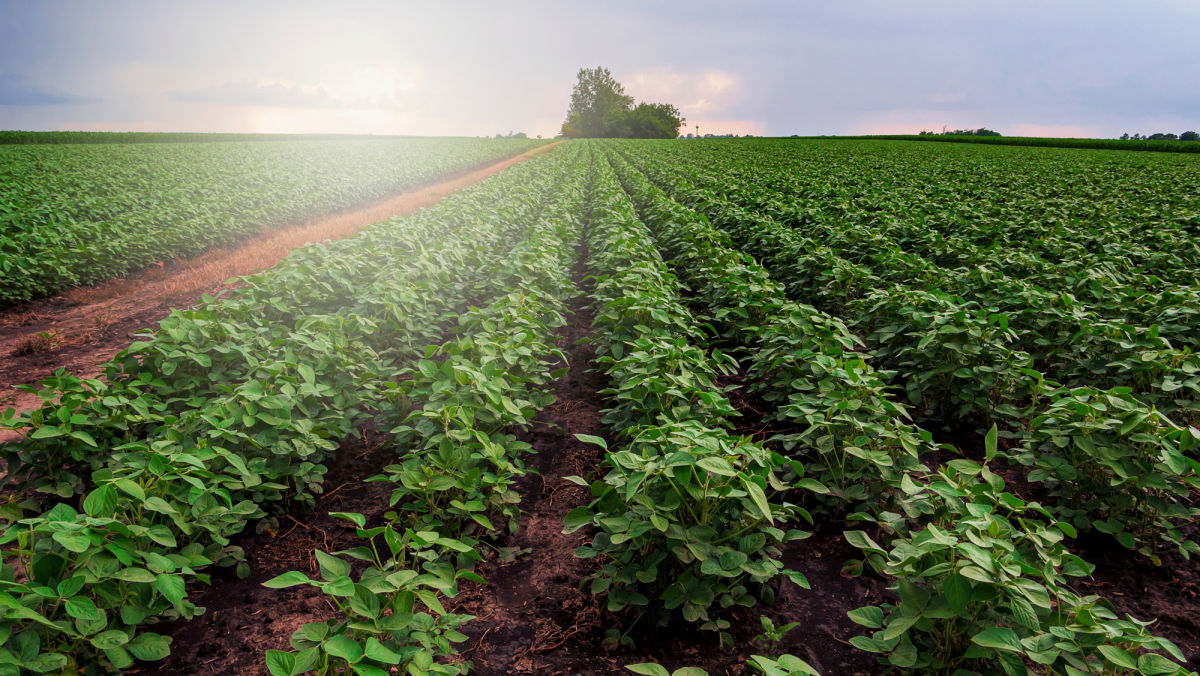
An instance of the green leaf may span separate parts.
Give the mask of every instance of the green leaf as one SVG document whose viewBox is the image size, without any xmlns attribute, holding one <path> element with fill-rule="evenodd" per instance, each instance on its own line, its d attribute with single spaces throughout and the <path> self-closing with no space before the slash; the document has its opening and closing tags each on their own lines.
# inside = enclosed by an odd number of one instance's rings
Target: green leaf
<svg viewBox="0 0 1200 676">
<path fill-rule="evenodd" d="M 949 606 L 956 614 L 961 615 L 965 613 L 971 596 L 971 586 L 969 581 L 964 577 L 956 573 L 949 573 L 943 583 L 943 589 Z"/>
<path fill-rule="evenodd" d="M 91 638 L 90 641 L 95 648 L 102 650 L 108 650 L 125 645 L 129 640 L 129 636 L 125 631 L 115 630 L 110 630 L 101 633 Z"/>
<path fill-rule="evenodd" d="M 580 434 L 578 433 L 573 435 L 582 442 L 599 446 L 607 451 L 608 449 L 606 441 L 602 438 L 597 436 L 586 434 Z"/>
<path fill-rule="evenodd" d="M 400 664 L 402 657 L 385 646 L 376 639 L 372 637 L 367 639 L 364 652 L 365 656 L 376 661 L 388 664 Z"/>
<path fill-rule="evenodd" d="M 360 528 L 365 528 L 366 520 L 365 516 L 359 513 L 333 512 L 328 514 L 332 517 L 350 521 Z"/>
<path fill-rule="evenodd" d="M 1098 651 L 1111 663 L 1121 668 L 1135 670 L 1139 667 L 1135 658 L 1127 652 L 1115 646 L 1106 644 L 1097 647 Z"/>
<path fill-rule="evenodd" d="M 263 583 L 263 586 L 274 589 L 285 588 L 308 583 L 310 582 L 309 578 L 303 573 L 296 571 L 289 571 Z"/>
<path fill-rule="evenodd" d="M 323 649 L 330 654 L 343 659 L 352 664 L 358 662 L 363 656 L 363 650 L 361 646 L 351 638 L 345 635 L 336 635 L 323 644 Z"/>
<path fill-rule="evenodd" d="M 82 553 L 88 550 L 91 546 L 91 540 L 87 535 L 81 534 L 72 534 L 59 531 L 53 533 L 52 538 L 68 550 L 75 553 Z"/>
<path fill-rule="evenodd" d="M 28 436 L 32 439 L 42 439 L 59 437 L 63 435 L 64 431 L 60 428 L 56 426 L 44 426 L 37 429 Z"/>
<path fill-rule="evenodd" d="M 638 663 L 640 664 L 626 665 L 627 669 L 635 673 L 647 676 L 671 676 L 667 669 L 656 663 Z"/>
<path fill-rule="evenodd" d="M 756 506 L 769 523 L 774 524 L 773 515 L 762 488 L 758 486 L 755 482 L 748 477 L 742 476 L 742 484 Z"/>
<path fill-rule="evenodd" d="M 1005 627 L 991 627 L 980 632 L 972 637 L 972 642 L 984 647 L 1014 652 L 1023 652 L 1019 637 L 1012 629 Z"/>
<path fill-rule="evenodd" d="M 68 663 L 68 659 L 66 655 L 59 653 L 41 653 L 32 658 L 21 663 L 24 668 L 37 673 L 44 673 L 57 672 L 63 669 Z M 8 673 L 18 673 L 16 670 Z"/>
<path fill-rule="evenodd" d="M 705 456 L 699 460 L 696 464 L 703 469 L 714 474 L 725 476 L 735 476 L 737 473 L 729 462 L 721 458 L 714 456 Z"/>
<path fill-rule="evenodd" d="M 339 577 L 334 578 L 326 583 L 322 588 L 325 593 L 334 596 L 348 597 L 355 595 L 355 585 L 352 579 L 348 576 L 343 575 Z"/>
<path fill-rule="evenodd" d="M 880 553 L 886 552 L 863 531 L 855 530 L 844 531 L 844 536 L 848 543 L 855 547 L 866 551 Z"/>
<path fill-rule="evenodd" d="M 144 568 L 131 567 L 120 570 L 113 575 L 114 578 L 133 583 L 152 583 L 156 581 L 156 576 L 148 570 Z"/>
<path fill-rule="evenodd" d="M 988 461 L 992 460 L 995 456 L 997 451 L 998 433 L 997 425 L 994 424 L 985 436 L 985 459 Z"/>
<path fill-rule="evenodd" d="M 592 523 L 592 511 L 586 506 L 581 506 L 573 509 L 565 516 L 563 533 L 571 533 L 583 527 Z"/>
<path fill-rule="evenodd" d="M 1147 653 L 1140 656 L 1138 660 L 1138 669 L 1143 673 L 1148 675 L 1167 674 L 1173 674 L 1179 671 L 1179 665 L 1164 657 L 1156 653 Z"/>
<path fill-rule="evenodd" d="M 322 577 L 327 580 L 348 576 L 350 569 L 350 564 L 321 550 L 314 551 Z"/>
<path fill-rule="evenodd" d="M 95 516 L 102 519 L 112 515 L 116 510 L 116 489 L 112 486 L 109 485 L 105 486 L 101 486 L 97 489 L 88 493 L 88 497 L 83 498 L 83 510 L 90 516 Z"/>
<path fill-rule="evenodd" d="M 877 629 L 883 626 L 884 613 L 882 609 L 876 606 L 864 606 L 847 612 L 847 616 L 853 621 L 858 624 L 873 629 Z"/>
<path fill-rule="evenodd" d="M 305 381 L 306 382 L 311 385 L 315 383 L 315 373 L 310 365 L 302 363 L 297 365 L 297 370 Z"/>
<path fill-rule="evenodd" d="M 133 664 L 134 660 L 127 650 L 122 647 L 104 649 L 105 657 L 118 669 L 125 669 L 129 667 Z"/>
<path fill-rule="evenodd" d="M 296 663 L 295 656 L 291 653 L 278 650 L 268 650 L 266 653 L 266 665 L 272 676 L 293 676 L 293 670 Z"/>
<path fill-rule="evenodd" d="M 87 432 L 82 430 L 70 430 L 70 436 L 78 440 L 82 441 L 86 444 L 94 448 L 98 448 L 98 445 L 94 438 Z"/>
<path fill-rule="evenodd" d="M 1031 603 L 1023 597 L 1014 597 L 1010 602 L 1014 617 L 1021 626 L 1036 631 L 1040 629 L 1040 623 L 1036 613 Z"/>
<path fill-rule="evenodd" d="M 114 485 L 123 492 L 141 502 L 146 499 L 145 492 L 138 483 L 128 479 L 120 479 L 114 482 Z"/>
<path fill-rule="evenodd" d="M 67 614 L 76 619 L 89 620 L 99 620 L 105 617 L 103 613 L 90 598 L 83 596 L 76 596 L 66 600 L 64 604 Z"/>
<path fill-rule="evenodd" d="M 145 661 L 156 661 L 166 658 L 170 653 L 170 638 L 151 632 L 147 632 L 139 635 L 128 644 L 127 648 L 137 659 Z"/>
<path fill-rule="evenodd" d="M 175 605 L 179 604 L 186 596 L 185 583 L 183 577 L 178 575 L 171 575 L 163 573 L 158 575 L 155 580 L 153 586 L 159 593 L 171 603 Z"/>
</svg>

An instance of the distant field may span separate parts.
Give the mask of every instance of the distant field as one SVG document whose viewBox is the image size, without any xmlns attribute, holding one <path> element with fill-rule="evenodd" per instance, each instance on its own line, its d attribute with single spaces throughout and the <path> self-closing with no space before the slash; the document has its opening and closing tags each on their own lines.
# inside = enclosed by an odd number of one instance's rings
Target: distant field
<svg viewBox="0 0 1200 676">
<path fill-rule="evenodd" d="M 214 245 L 228 243 L 264 229 L 295 222 L 385 196 L 436 177 L 528 150 L 542 141 L 451 138 L 367 138 L 347 140 L 299 140 L 287 137 L 276 142 L 220 141 L 209 143 L 100 143 L 81 145 L 0 145 L 0 306 L 55 294 L 71 286 L 91 284 L 176 257 L 194 254 Z M 147 135 L 129 135 L 130 141 Z"/>
<path fill-rule="evenodd" d="M 968 143 L 991 145 L 1002 145 L 1091 149 L 1127 150 L 1134 151 L 1180 153 L 1200 153 L 1200 141 L 1141 140 L 1029 137 L 954 135 L 877 135 L 830 137 L 795 137 L 808 139 L 889 140 L 897 140 L 931 142 Z"/>
</svg>

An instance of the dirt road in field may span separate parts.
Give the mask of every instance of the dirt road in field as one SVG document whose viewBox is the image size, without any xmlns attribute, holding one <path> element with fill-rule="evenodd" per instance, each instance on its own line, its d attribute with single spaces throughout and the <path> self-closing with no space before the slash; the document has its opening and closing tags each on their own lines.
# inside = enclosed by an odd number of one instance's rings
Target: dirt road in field
<svg viewBox="0 0 1200 676">
<path fill-rule="evenodd" d="M 137 332 L 153 326 L 173 308 L 193 306 L 202 296 L 235 286 L 230 280 L 274 266 L 294 249 L 309 243 L 346 237 L 369 225 L 391 217 L 408 215 L 437 203 L 451 193 L 555 147 L 559 142 L 543 145 L 519 155 L 479 166 L 409 189 L 393 197 L 337 212 L 303 223 L 270 230 L 234 247 L 212 249 L 194 257 L 169 261 L 134 274 L 93 286 L 73 289 L 61 295 L 0 311 L 0 409 L 29 410 L 41 405 L 37 395 L 13 390 L 14 385 L 36 383 L 62 367 L 81 377 L 97 377 L 101 365 L 130 344 Z M 0 443 L 15 438 L 17 433 L 0 429 Z"/>
</svg>

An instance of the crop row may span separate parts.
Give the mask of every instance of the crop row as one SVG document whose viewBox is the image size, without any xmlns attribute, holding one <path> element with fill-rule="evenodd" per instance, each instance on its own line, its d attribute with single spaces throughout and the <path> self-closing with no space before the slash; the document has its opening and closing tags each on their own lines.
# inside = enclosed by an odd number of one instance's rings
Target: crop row
<svg viewBox="0 0 1200 676">
<path fill-rule="evenodd" d="M 385 139 L 381 140 L 297 141 L 282 143 L 128 144 L 100 145 L 0 145 L 0 306 L 54 294 L 74 285 L 94 283 L 176 257 L 190 255 L 264 229 L 292 223 L 385 196 L 443 175 L 520 152 L 536 145 L 536 141 L 449 139 Z"/>
<path fill-rule="evenodd" d="M 187 598 L 188 584 L 208 581 L 206 570 L 215 564 L 243 566 L 241 551 L 229 541 L 252 519 L 269 528 L 272 505 L 313 499 L 340 442 L 368 420 L 384 423 L 410 411 L 420 378 L 406 378 L 412 364 L 429 371 L 433 349 L 464 315 L 486 326 L 489 320 L 468 309 L 471 304 L 508 297 L 545 264 L 577 204 L 565 196 L 560 174 L 570 172 L 574 155 L 565 153 L 517 168 L 413 217 L 386 222 L 345 241 L 303 249 L 277 267 L 253 277 L 229 298 L 207 301 L 196 309 L 173 313 L 147 341 L 134 344 L 107 366 L 107 381 L 79 379 L 61 372 L 45 384 L 42 409 L 15 417 L 8 411 L 3 425 L 30 432 L 24 441 L 5 444 L 8 482 L 22 502 L 6 506 L 6 526 L 0 538 L 3 589 L 0 593 L 0 664 L 45 672 L 92 664 L 124 669 L 136 659 L 161 659 L 169 650 L 165 637 L 143 630 L 145 623 L 202 613 Z M 520 295 L 492 306 L 496 314 L 533 311 Z M 402 486 L 407 469 L 394 467 Z"/>
<path fill-rule="evenodd" d="M 1154 287 L 1150 274 L 1176 284 L 1196 280 L 1196 253 L 1190 242 L 1197 231 L 1198 198 L 1188 187 L 1198 179 L 1194 158 L 1058 151 L 1036 152 L 979 147 L 935 146 L 878 142 L 818 143 L 797 144 L 764 140 L 732 145 L 700 143 L 669 146 L 627 145 L 653 151 L 655 157 L 688 167 L 690 176 L 699 183 L 718 173 L 720 182 L 712 186 L 728 192 L 745 188 L 758 211 L 811 228 L 831 225 L 840 237 L 892 235 L 908 249 L 946 267 L 976 267 L 1000 255 L 1005 265 L 990 265 L 991 271 L 1017 277 L 1033 276 L 1045 287 L 1073 286 L 1077 292 L 1087 293 L 1086 285 L 1141 282 Z"/>
<path fill-rule="evenodd" d="M 1198 512 L 1188 504 L 1190 491 L 1200 483 L 1194 449 L 1200 445 L 1200 431 L 1186 425 L 1195 419 L 1196 362 L 1190 352 L 1165 345 L 1146 346 L 1125 333 L 1114 336 L 1076 332 L 1067 346 L 1100 361 L 1123 360 L 1064 387 L 1033 368 L 1029 354 L 1018 348 L 1016 333 L 1005 316 L 978 304 L 934 290 L 913 289 L 872 275 L 865 278 L 866 292 L 843 302 L 855 328 L 863 328 L 879 361 L 894 371 L 893 381 L 906 389 L 912 402 L 921 404 L 926 419 L 945 423 L 972 414 L 1001 421 L 1019 445 L 1009 456 L 1032 467 L 1028 479 L 1044 484 L 1056 500 L 1049 506 L 1081 530 L 1100 530 L 1157 560 L 1161 542 L 1172 544 L 1186 557 L 1200 548 L 1180 531 Z M 725 200 L 716 191 L 695 188 L 675 170 L 660 167 L 651 176 L 703 212 L 767 267 L 795 299 L 812 286 L 815 267 L 805 263 L 806 241 L 798 230 Z M 1031 342 L 1057 344 L 1049 339 Z"/>
<path fill-rule="evenodd" d="M 1066 578 L 1088 574 L 1091 567 L 1064 549 L 1063 538 L 1075 532 L 1069 525 L 1054 521 L 1047 511 L 1004 490 L 1004 482 L 983 464 L 957 459 L 931 472 L 920 461 L 920 455 L 932 450 L 929 434 L 907 424 L 903 406 L 891 400 L 883 381 L 852 348 L 857 341 L 834 319 L 785 299 L 783 287 L 700 216 L 669 199 L 615 153 L 612 159 L 647 224 L 719 328 L 746 353 L 747 371 L 767 399 L 781 403 L 770 417 L 797 425 L 801 432 L 784 437 L 810 474 L 802 485 L 844 509 L 855 506 L 851 521 L 864 522 L 892 538 L 889 550 L 879 546 L 862 530 L 847 530 L 847 540 L 864 551 L 871 566 L 894 578 L 899 603 L 854 610 L 852 619 L 879 631 L 853 640 L 856 647 L 884 654 L 891 665 L 917 671 L 971 669 L 1026 673 L 1026 660 L 1065 673 L 1090 673 L 1115 669 L 1144 673 L 1174 673 L 1180 669 L 1165 658 L 1142 649 L 1162 649 L 1182 662 L 1183 656 L 1171 643 L 1148 634 L 1141 623 L 1118 619 L 1110 603 L 1072 592 Z M 995 452 L 995 433 L 988 436 L 988 458 Z"/>
<path fill-rule="evenodd" d="M 459 579 L 485 583 L 470 567 L 482 558 L 485 542 L 506 530 L 515 531 L 519 517 L 514 481 L 526 473 L 521 457 L 532 449 L 510 431 L 528 425 L 537 411 L 554 400 L 545 386 L 560 374 L 551 368 L 566 358 L 553 345 L 553 331 L 563 324 L 564 301 L 575 292 L 568 276 L 580 234 L 578 214 L 583 209 L 583 174 L 570 175 L 561 207 L 541 223 L 505 266 L 513 271 L 495 280 L 513 289 L 485 307 L 468 309 L 445 342 L 430 346 L 415 366 L 401 371 L 398 412 L 407 414 L 390 431 L 401 455 L 372 481 L 387 481 L 393 488 L 382 523 L 368 528 L 366 516 L 356 513 L 335 514 L 355 524 L 363 545 L 339 553 L 315 552 L 321 577 L 313 580 L 300 571 L 287 572 L 265 583 L 272 589 L 311 584 L 327 596 L 338 612 L 332 619 L 302 625 L 290 639 L 294 651 L 267 651 L 266 663 L 273 676 L 291 676 L 308 672 L 382 675 L 397 666 L 407 673 L 466 673 L 471 663 L 452 661 L 454 643 L 467 638 L 457 630 L 472 617 L 447 613 L 441 600 L 455 596 Z M 356 581 L 352 576 L 354 564 L 361 566 Z"/>
<path fill-rule="evenodd" d="M 596 532 L 590 544 L 576 550 L 576 556 L 601 559 L 601 567 L 590 576 L 589 591 L 602 597 L 610 613 L 632 608 L 662 626 L 678 617 L 717 633 L 722 643 L 730 642 L 728 609 L 772 600 L 782 579 L 807 587 L 806 579 L 780 562 L 781 546 L 809 535 L 789 527 L 811 519 L 799 506 L 770 500 L 790 488 L 783 478 L 788 465 L 780 455 L 727 432 L 734 409 L 716 379 L 736 366 L 727 356 L 703 348 L 703 335 L 681 300 L 679 284 L 669 272 L 603 156 L 593 167 L 587 236 L 589 268 L 595 277 L 594 302 L 598 367 L 610 378 L 611 386 L 602 392 L 609 403 L 602 420 L 620 446 L 609 450 L 602 438 L 580 436 L 607 449 L 602 465 L 605 475 L 590 482 L 576 476 L 570 479 L 589 487 L 593 500 L 566 516 L 567 533 L 590 525 Z M 608 636 L 615 643 L 624 637 L 615 629 Z"/>
</svg>

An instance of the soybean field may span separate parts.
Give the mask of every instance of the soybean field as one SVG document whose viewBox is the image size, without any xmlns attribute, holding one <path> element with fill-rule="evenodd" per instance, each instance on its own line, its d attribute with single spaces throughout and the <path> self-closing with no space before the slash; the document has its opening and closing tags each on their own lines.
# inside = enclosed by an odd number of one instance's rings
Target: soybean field
<svg viewBox="0 0 1200 676">
<path fill-rule="evenodd" d="M 1200 157 L 1189 154 L 853 139 L 568 140 L 406 217 L 391 218 L 338 241 L 316 243 L 143 331 L 92 379 L 62 370 L 36 387 L 40 408 L 4 411 L 0 426 L 21 436 L 0 446 L 4 469 L 0 514 L 0 673 L 460 674 L 561 673 L 720 674 L 1192 674 L 1200 664 Z M 13 304 L 366 200 L 539 145 L 539 141 L 351 140 L 0 146 L 0 302 Z"/>
</svg>

